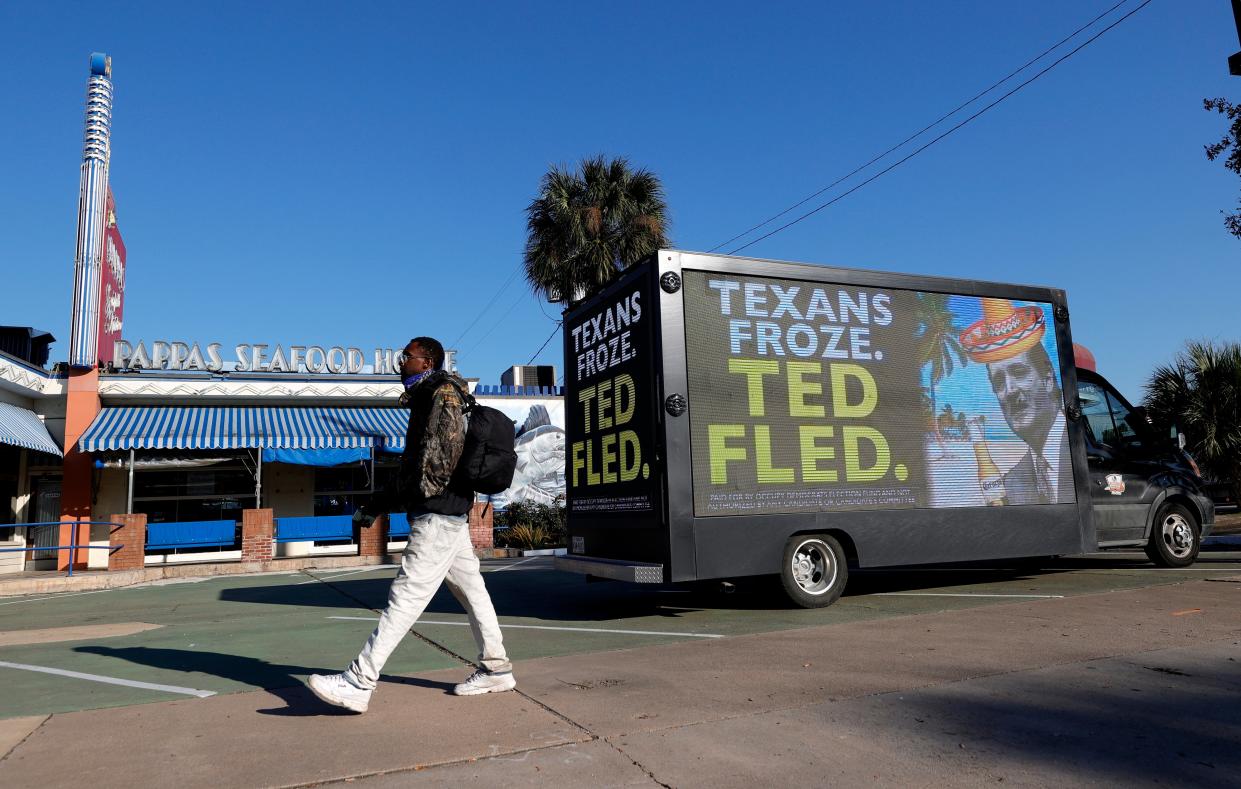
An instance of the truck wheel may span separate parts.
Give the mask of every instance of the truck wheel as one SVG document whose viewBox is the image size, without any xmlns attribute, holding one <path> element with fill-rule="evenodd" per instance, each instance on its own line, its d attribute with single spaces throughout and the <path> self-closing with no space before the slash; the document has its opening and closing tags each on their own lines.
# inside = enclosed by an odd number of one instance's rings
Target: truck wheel
<svg viewBox="0 0 1241 789">
<path fill-rule="evenodd" d="M 1151 536 L 1145 550 L 1151 561 L 1160 566 L 1172 568 L 1187 567 L 1193 564 L 1198 555 L 1201 544 L 1200 528 L 1194 515 L 1183 505 L 1176 503 L 1169 503 L 1162 506 L 1157 514 Z"/>
<path fill-rule="evenodd" d="M 790 539 L 786 545 L 780 574 L 783 587 L 789 598 L 799 606 L 806 608 L 816 608 L 828 606 L 839 598 L 846 584 L 848 571 L 845 553 L 837 540 L 829 535 L 798 535 Z"/>
</svg>

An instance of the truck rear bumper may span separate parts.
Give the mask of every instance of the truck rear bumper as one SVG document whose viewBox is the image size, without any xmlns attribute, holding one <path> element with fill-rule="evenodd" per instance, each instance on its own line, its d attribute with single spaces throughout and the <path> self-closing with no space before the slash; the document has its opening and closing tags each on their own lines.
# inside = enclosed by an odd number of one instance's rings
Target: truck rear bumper
<svg viewBox="0 0 1241 789">
<path fill-rule="evenodd" d="M 592 557 L 566 555 L 554 557 L 554 567 L 558 570 L 635 583 L 664 583 L 664 568 L 662 564 L 652 564 Z"/>
</svg>

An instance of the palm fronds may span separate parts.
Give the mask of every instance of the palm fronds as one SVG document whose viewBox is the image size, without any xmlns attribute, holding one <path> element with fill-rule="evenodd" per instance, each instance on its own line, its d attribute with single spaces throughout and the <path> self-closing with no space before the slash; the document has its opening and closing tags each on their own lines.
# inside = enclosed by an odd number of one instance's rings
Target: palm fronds
<svg viewBox="0 0 1241 789">
<path fill-rule="evenodd" d="M 527 240 L 524 258 L 526 278 L 534 292 L 556 302 L 576 302 L 607 284 L 623 269 L 667 245 L 667 211 L 659 178 L 645 169 L 632 169 L 626 159 L 599 156 L 583 160 L 575 170 L 553 166 L 541 181 L 539 194 L 527 208 Z"/>
<path fill-rule="evenodd" d="M 1241 344 L 1191 341 L 1171 364 L 1156 368 L 1145 386 L 1144 405 L 1155 428 L 1165 432 L 1175 427 L 1186 436 L 1187 448 L 1208 474 L 1241 488 Z"/>
</svg>

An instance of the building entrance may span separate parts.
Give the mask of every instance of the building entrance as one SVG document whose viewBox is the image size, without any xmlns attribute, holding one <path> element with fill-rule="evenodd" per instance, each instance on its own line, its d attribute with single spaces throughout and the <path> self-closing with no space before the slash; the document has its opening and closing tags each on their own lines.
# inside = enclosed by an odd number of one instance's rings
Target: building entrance
<svg viewBox="0 0 1241 789">
<path fill-rule="evenodd" d="M 60 519 L 61 478 L 37 478 L 34 482 L 31 511 L 32 515 L 31 522 L 38 523 L 53 523 Z M 35 527 L 28 531 L 27 537 L 30 547 L 57 546 L 59 538 L 59 524 Z M 27 570 L 55 569 L 57 550 L 30 551 Z"/>
</svg>

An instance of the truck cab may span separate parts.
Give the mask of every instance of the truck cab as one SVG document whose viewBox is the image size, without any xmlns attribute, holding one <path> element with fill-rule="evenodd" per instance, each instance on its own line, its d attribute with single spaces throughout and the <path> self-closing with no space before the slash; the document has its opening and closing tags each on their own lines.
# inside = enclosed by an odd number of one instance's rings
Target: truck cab
<svg viewBox="0 0 1241 789">
<path fill-rule="evenodd" d="M 1151 561 L 1163 567 L 1186 567 L 1195 561 L 1203 538 L 1208 536 L 1214 523 L 1214 505 L 1193 462 L 1172 437 L 1159 435 L 1149 424 L 1142 409 L 1131 405 L 1105 378 L 1092 370 L 1076 368 L 1078 397 L 1086 443 L 1091 502 L 1099 548 L 1143 547 Z"/>
</svg>

